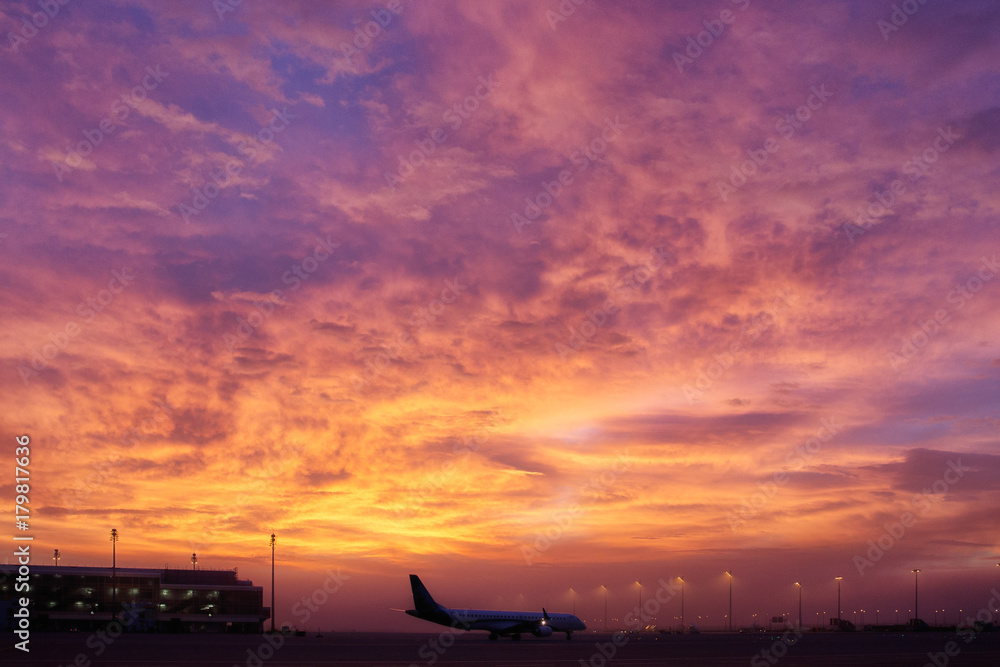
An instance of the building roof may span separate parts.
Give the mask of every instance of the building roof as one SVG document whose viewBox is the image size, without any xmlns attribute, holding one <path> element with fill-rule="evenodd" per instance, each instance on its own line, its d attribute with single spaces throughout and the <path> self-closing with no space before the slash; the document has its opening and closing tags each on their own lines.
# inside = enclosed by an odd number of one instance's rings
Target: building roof
<svg viewBox="0 0 1000 667">
<path fill-rule="evenodd" d="M 236 570 L 201 570 L 187 569 L 115 567 L 114 572 L 117 577 L 156 577 L 164 585 L 241 586 L 254 586 L 251 580 L 238 580 Z M 112 577 L 112 568 L 108 566 L 70 566 L 30 565 L 32 575 L 89 576 Z M 16 572 L 19 566 L 15 564 L 0 564 L 0 571 Z"/>
</svg>

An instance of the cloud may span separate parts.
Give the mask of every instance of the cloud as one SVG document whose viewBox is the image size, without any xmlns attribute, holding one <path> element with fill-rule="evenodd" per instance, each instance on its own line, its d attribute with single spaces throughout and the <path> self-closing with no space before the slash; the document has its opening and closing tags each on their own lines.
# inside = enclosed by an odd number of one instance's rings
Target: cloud
<svg viewBox="0 0 1000 667">
<path fill-rule="evenodd" d="M 583 4 L 553 29 L 541 4 L 409 1 L 362 47 L 354 43 L 379 7 L 362 3 L 244 3 L 220 18 L 212 6 L 72 5 L 7 59 L 0 97 L 2 334 L 3 394 L 12 431 L 26 429 L 53 454 L 38 459 L 48 531 L 96 562 L 104 547 L 89 534 L 92 521 L 114 522 L 136 539 L 136 557 L 159 567 L 162 553 L 188 553 L 191 532 L 213 520 L 204 558 L 236 558 L 249 573 L 265 562 L 267 534 L 278 530 L 303 563 L 326 563 L 333 552 L 388 591 L 395 570 L 417 564 L 457 576 L 459 593 L 495 576 L 549 591 L 553 571 L 596 582 L 607 572 L 671 567 L 711 578 L 740 558 L 765 582 L 779 570 L 841 571 L 856 551 L 960 462 L 970 469 L 940 494 L 891 559 L 928 558 L 955 573 L 989 550 L 996 497 L 997 280 L 981 274 L 1000 211 L 995 192 L 995 7 L 973 0 L 925 5 L 886 40 L 877 24 L 891 9 L 874 3 Z M 737 18 L 680 72 L 674 61 L 725 7 Z M 527 575 L 521 549 L 557 526 L 557 511 L 581 511 Z M 156 65 L 169 75 L 132 105 L 122 102 Z M 778 604 L 774 588 L 753 590 L 753 598 Z M 113 271 L 137 276 L 119 291 Z M 20 16 L 12 10 L 0 20 L 13 31 Z"/>
</svg>

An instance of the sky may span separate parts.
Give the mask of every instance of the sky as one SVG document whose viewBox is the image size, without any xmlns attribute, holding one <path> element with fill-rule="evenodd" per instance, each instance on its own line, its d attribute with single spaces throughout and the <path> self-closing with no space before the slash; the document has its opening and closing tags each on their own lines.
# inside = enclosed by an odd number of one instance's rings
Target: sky
<svg viewBox="0 0 1000 667">
<path fill-rule="evenodd" d="M 34 563 L 110 564 L 109 529 L 118 529 L 117 563 L 134 567 L 176 567 L 233 568 L 270 592 L 270 533 L 276 534 L 276 620 L 312 628 L 433 631 L 433 626 L 391 610 L 412 607 L 407 575 L 416 572 L 445 605 L 573 611 L 600 628 L 607 594 L 612 619 L 684 577 L 687 622 L 723 624 L 732 572 L 735 626 L 796 610 L 801 589 L 806 621 L 836 616 L 838 575 L 845 612 L 912 608 L 914 568 L 920 568 L 920 616 L 983 609 L 1000 580 L 1000 308 L 1000 73 L 1000 9 L 990 0 L 615 2 L 605 0 L 297 2 L 23 2 L 0 2 L 0 378 L 6 451 L 14 458 L 15 436 L 29 435 Z M 659 625 L 676 624 L 679 602 L 673 598 L 654 614 Z M 11 478 L 0 481 L 4 497 L 16 496 Z M 324 599 L 304 615 L 301 599 Z M 337 593 L 316 595 L 335 578 Z"/>
</svg>

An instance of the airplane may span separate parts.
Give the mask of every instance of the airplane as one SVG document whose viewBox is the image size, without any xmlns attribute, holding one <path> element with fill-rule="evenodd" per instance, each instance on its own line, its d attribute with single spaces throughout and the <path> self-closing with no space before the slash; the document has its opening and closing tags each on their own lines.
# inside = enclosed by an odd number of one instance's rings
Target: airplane
<svg viewBox="0 0 1000 667">
<path fill-rule="evenodd" d="M 417 575 L 409 574 L 415 609 L 404 611 L 409 615 L 438 624 L 468 631 L 475 630 L 490 631 L 489 640 L 497 640 L 501 636 L 510 636 L 512 640 L 521 640 L 521 633 L 529 633 L 537 637 L 549 637 L 555 632 L 565 632 L 567 640 L 572 639 L 572 632 L 586 630 L 585 624 L 575 615 L 563 613 L 548 613 L 543 607 L 541 612 L 523 612 L 459 609 L 447 608 L 435 602 Z"/>
</svg>

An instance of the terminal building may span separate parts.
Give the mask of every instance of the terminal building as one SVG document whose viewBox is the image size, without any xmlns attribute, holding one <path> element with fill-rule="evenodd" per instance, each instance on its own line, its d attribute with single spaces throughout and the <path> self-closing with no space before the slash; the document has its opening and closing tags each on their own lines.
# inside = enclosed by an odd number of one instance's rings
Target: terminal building
<svg viewBox="0 0 1000 667">
<path fill-rule="evenodd" d="M 113 619 L 116 606 L 119 621 L 127 632 L 207 632 L 262 633 L 264 621 L 270 617 L 270 609 L 263 606 L 263 589 L 250 581 L 238 579 L 236 570 L 203 570 L 54 566 L 31 566 L 28 592 L 15 591 L 18 565 L 0 564 L 0 623 L 10 629 L 18 598 L 29 597 L 32 627 L 41 630 L 95 630 L 105 626 Z"/>
</svg>

